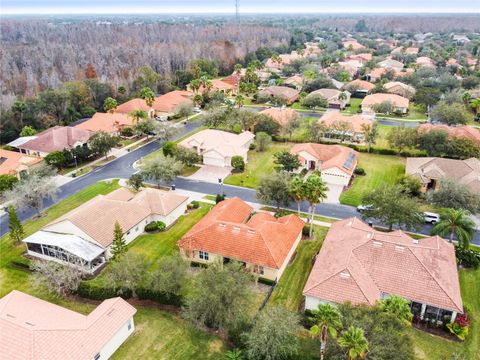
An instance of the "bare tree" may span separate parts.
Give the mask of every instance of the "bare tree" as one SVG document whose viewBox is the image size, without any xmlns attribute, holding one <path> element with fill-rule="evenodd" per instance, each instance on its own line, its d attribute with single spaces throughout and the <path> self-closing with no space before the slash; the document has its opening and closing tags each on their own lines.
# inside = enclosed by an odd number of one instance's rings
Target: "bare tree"
<svg viewBox="0 0 480 360">
<path fill-rule="evenodd" d="M 32 279 L 34 287 L 46 288 L 48 292 L 61 296 L 70 294 L 76 291 L 85 273 L 78 268 L 67 266 L 51 261 L 38 260 L 33 262 L 30 268 L 34 271 L 34 275 Z"/>
</svg>

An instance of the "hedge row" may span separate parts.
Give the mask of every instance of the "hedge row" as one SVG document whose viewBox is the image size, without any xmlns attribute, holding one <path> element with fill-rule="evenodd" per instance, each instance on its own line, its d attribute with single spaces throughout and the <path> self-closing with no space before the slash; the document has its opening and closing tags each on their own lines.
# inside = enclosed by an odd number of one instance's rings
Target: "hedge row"
<svg viewBox="0 0 480 360">
<path fill-rule="evenodd" d="M 77 291 L 77 294 L 82 297 L 95 300 L 103 300 L 119 296 L 124 299 L 128 299 L 132 297 L 132 291 L 126 291 L 121 294 L 118 293 L 115 289 L 99 285 L 92 282 L 82 281 Z M 151 300 L 162 304 L 178 306 L 179 307 L 183 305 L 183 297 L 174 295 L 157 292 L 150 289 L 140 288 L 135 291 L 138 298 L 142 300 Z"/>
</svg>

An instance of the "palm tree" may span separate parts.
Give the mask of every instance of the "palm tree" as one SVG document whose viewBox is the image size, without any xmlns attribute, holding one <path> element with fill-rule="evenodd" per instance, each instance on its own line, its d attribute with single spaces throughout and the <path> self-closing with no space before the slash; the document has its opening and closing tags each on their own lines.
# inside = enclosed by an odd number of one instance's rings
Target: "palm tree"
<svg viewBox="0 0 480 360">
<path fill-rule="evenodd" d="M 315 325 L 311 327 L 310 332 L 314 337 L 319 336 L 320 340 L 320 359 L 323 360 L 324 355 L 326 346 L 327 339 L 329 333 L 332 337 L 336 338 L 337 334 L 337 330 L 341 328 L 341 316 L 337 309 L 333 306 L 327 303 L 319 305 L 317 310 L 312 311 L 313 315 L 312 319 L 315 323 Z"/>
<path fill-rule="evenodd" d="M 472 98 L 471 94 L 469 92 L 465 92 L 462 96 L 462 101 L 465 103 L 463 104 L 468 104 Z"/>
<path fill-rule="evenodd" d="M 189 86 L 191 90 L 195 93 L 197 93 L 200 88 L 201 84 L 200 80 L 198 79 L 194 79 L 190 82 Z"/>
<path fill-rule="evenodd" d="M 244 105 L 245 101 L 245 100 L 244 96 L 243 96 L 239 94 L 237 96 L 236 94 L 235 101 L 235 105 L 237 105 L 239 109 L 240 108 Z"/>
<path fill-rule="evenodd" d="M 143 87 L 139 92 L 139 97 L 145 100 L 146 104 L 150 107 L 152 107 L 155 99 L 155 95 L 153 91 L 148 87 Z"/>
<path fill-rule="evenodd" d="M 470 107 L 474 110 L 475 114 L 476 114 L 480 113 L 480 98 L 477 98 L 470 103 Z"/>
<path fill-rule="evenodd" d="M 470 212 L 463 209 L 446 209 L 440 213 L 440 221 L 433 227 L 431 234 L 434 235 L 439 235 L 443 237 L 449 236 L 449 242 L 453 241 L 454 235 L 457 239 L 459 244 L 462 248 L 468 248 L 469 244 L 473 237 L 476 227 L 474 222 L 470 218 Z"/>
<path fill-rule="evenodd" d="M 210 79 L 206 76 L 201 76 L 199 80 L 200 84 L 201 87 L 208 93 L 211 89 L 213 86 L 213 85 Z"/>
<path fill-rule="evenodd" d="M 323 181 L 319 175 L 313 174 L 306 179 L 305 185 L 305 198 L 310 204 L 311 216 L 310 227 L 310 231 L 309 236 L 312 237 L 313 227 L 313 221 L 315 213 L 316 205 L 325 199 L 327 195 L 328 188 L 324 181 Z"/>
<path fill-rule="evenodd" d="M 411 312 L 409 302 L 403 298 L 398 296 L 394 295 L 386 298 L 380 301 L 379 302 L 379 308 L 384 312 L 391 314 L 395 317 L 399 319 L 407 325 L 411 325 L 411 323 L 413 316 Z"/>
<path fill-rule="evenodd" d="M 347 348 L 349 360 L 355 360 L 359 358 L 365 358 L 366 354 L 368 350 L 368 342 L 365 337 L 364 332 L 361 328 L 355 327 L 352 324 L 343 334 L 338 340 L 338 344 L 343 348 Z"/>
<path fill-rule="evenodd" d="M 148 114 L 145 111 L 137 109 L 129 113 L 133 120 L 133 125 L 136 125 L 142 119 L 146 119 L 148 118 Z"/>
<path fill-rule="evenodd" d="M 295 176 L 291 181 L 289 187 L 289 192 L 293 199 L 296 201 L 297 205 L 297 212 L 299 215 L 300 211 L 300 205 L 303 200 L 304 200 L 305 196 L 305 184 L 303 179 L 299 176 Z"/>
<path fill-rule="evenodd" d="M 237 349 L 233 349 L 235 350 L 227 351 L 227 353 L 225 355 L 225 359 L 228 360 L 241 360 L 242 358 L 242 354 L 241 350 Z"/>
</svg>

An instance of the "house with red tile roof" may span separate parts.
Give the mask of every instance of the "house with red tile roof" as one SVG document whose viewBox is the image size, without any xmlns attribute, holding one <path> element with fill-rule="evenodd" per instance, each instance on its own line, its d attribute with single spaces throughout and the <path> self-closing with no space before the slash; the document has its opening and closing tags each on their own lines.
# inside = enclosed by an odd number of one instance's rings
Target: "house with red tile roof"
<svg viewBox="0 0 480 360">
<path fill-rule="evenodd" d="M 416 65 L 419 67 L 436 68 L 436 66 L 434 62 L 431 58 L 423 56 L 422 57 L 418 57 L 416 60 Z"/>
<path fill-rule="evenodd" d="M 359 50 L 365 49 L 365 46 L 361 45 L 356 39 L 347 39 L 342 42 L 344 48 L 348 50 L 358 51 Z"/>
<path fill-rule="evenodd" d="M 357 79 L 347 83 L 344 87 L 345 89 L 349 91 L 353 94 L 359 93 L 365 95 L 369 93 L 375 88 L 374 84 L 370 82 L 358 79 Z"/>
<path fill-rule="evenodd" d="M 134 126 L 135 123 L 133 118 L 129 115 L 125 113 L 105 113 L 97 112 L 90 119 L 75 126 L 75 128 L 87 130 L 93 132 L 98 132 L 102 131 L 113 135 L 117 135 L 125 128 Z"/>
<path fill-rule="evenodd" d="M 226 81 L 219 79 L 215 79 L 211 80 L 211 84 L 212 86 L 210 90 L 212 92 L 220 92 L 226 95 L 227 96 L 236 95 L 238 91 L 238 86 L 237 86 L 233 84 L 234 80 L 231 78 L 232 74 L 227 81 Z M 199 89 L 200 94 L 206 90 L 202 85 Z"/>
<path fill-rule="evenodd" d="M 298 100 L 300 93 L 298 90 L 290 88 L 291 87 L 281 86 L 270 86 L 260 91 L 260 93 L 263 93 L 268 95 L 272 97 L 283 98 L 288 103 L 286 104 L 291 104 L 296 101 Z"/>
<path fill-rule="evenodd" d="M 114 112 L 125 114 L 129 114 L 135 111 L 139 110 L 143 111 L 147 113 L 149 117 L 153 118 L 154 114 L 154 111 L 152 107 L 148 105 L 144 99 L 139 98 L 135 98 L 128 101 L 117 106 L 117 107 Z"/>
<path fill-rule="evenodd" d="M 449 138 L 465 138 L 470 140 L 474 142 L 480 146 L 480 130 L 471 126 L 465 125 L 452 127 L 447 125 L 441 124 L 435 125 L 428 123 L 426 124 L 421 124 L 417 129 L 418 134 L 423 134 L 427 133 L 431 131 L 445 131 L 448 135 Z"/>
<path fill-rule="evenodd" d="M 363 142 L 365 138 L 364 133 L 364 126 L 373 126 L 373 121 L 360 115 L 353 115 L 351 116 L 345 115 L 337 111 L 327 111 L 320 117 L 319 122 L 323 124 L 328 129 L 325 133 L 326 138 L 332 135 L 346 137 L 348 140 L 358 142 Z"/>
<path fill-rule="evenodd" d="M 84 315 L 13 289 L 9 294 L 0 299 L 0 358 L 12 360 L 29 360 L 48 359 L 52 360 L 71 359 L 85 360 L 110 358 L 135 330 L 133 317 L 137 310 L 120 297 L 108 299 L 99 304 L 90 314 Z"/>
<path fill-rule="evenodd" d="M 388 82 L 383 85 L 387 93 L 394 94 L 410 99 L 416 93 L 416 89 L 414 87 L 398 81 L 390 81 L 392 82 Z"/>
<path fill-rule="evenodd" d="M 33 136 L 21 137 L 8 144 L 9 145 L 18 149 L 25 154 L 40 157 L 44 157 L 50 153 L 56 151 L 69 150 L 81 146 L 87 146 L 87 142 L 93 134 L 92 132 L 87 130 L 69 126 L 55 126 Z"/>
<path fill-rule="evenodd" d="M 362 112 L 368 113 L 371 112 L 375 112 L 374 109 L 375 106 L 387 102 L 391 103 L 393 107 L 393 112 L 398 113 L 407 114 L 409 107 L 409 99 L 403 97 L 395 94 L 377 93 L 368 95 L 363 99 L 361 104 Z"/>
<path fill-rule="evenodd" d="M 348 56 L 347 56 L 346 60 L 357 60 L 361 62 L 364 66 L 368 61 L 372 60 L 372 54 L 368 53 L 362 53 L 358 54 L 352 54 Z"/>
<path fill-rule="evenodd" d="M 303 291 L 305 298 L 305 309 L 314 310 L 322 303 L 340 304 L 347 302 L 374 305 L 377 301 L 392 295 L 397 295 L 410 301 L 412 313 L 423 318 L 431 318 L 441 321 L 453 321 L 457 314 L 463 313 L 463 308 L 454 245 L 437 236 L 419 239 L 414 239 L 401 230 L 387 233 L 378 231 L 354 217 L 332 224 L 316 260 Z"/>
<path fill-rule="evenodd" d="M 290 121 L 291 120 L 299 117 L 299 114 L 293 109 L 284 107 L 280 108 L 276 108 L 272 107 L 261 111 L 258 113 L 268 116 L 282 127 L 283 127 L 287 126 Z"/>
<path fill-rule="evenodd" d="M 203 163 L 207 165 L 223 167 L 231 167 L 231 161 L 233 156 L 241 156 L 247 163 L 249 149 L 254 139 L 254 134 L 248 131 L 237 134 L 214 129 L 207 129 L 196 133 L 181 141 L 178 145 L 190 149 L 194 150 L 203 157 Z"/>
<path fill-rule="evenodd" d="M 217 261 L 224 263 L 235 261 L 243 263 L 245 268 L 256 274 L 261 278 L 278 281 L 293 255 L 301 239 L 304 223 L 298 216 L 291 214 L 277 219 L 270 214 L 265 212 L 254 213 L 252 207 L 237 197 L 219 202 L 210 212 L 189 230 L 178 242 L 181 255 L 186 259 L 196 263 L 207 264 Z"/>
<path fill-rule="evenodd" d="M 119 223 L 123 231 L 125 242 L 129 243 L 144 232 L 145 225 L 153 221 L 161 221 L 168 227 L 174 223 L 186 210 L 188 197 L 172 192 L 150 188 L 146 188 L 136 193 L 126 188 L 120 188 L 106 195 L 99 195 L 67 213 L 45 226 L 39 231 L 23 239 L 27 247 L 27 254 L 37 258 L 54 261 L 67 265 L 78 267 L 87 272 L 93 273 L 103 266 L 110 256 L 110 249 L 112 244 L 115 221 Z"/>
<path fill-rule="evenodd" d="M 335 89 L 324 88 L 313 91 L 307 97 L 311 95 L 319 95 L 328 101 L 328 107 L 332 109 L 339 109 L 344 110 L 350 100 L 351 94 L 349 91 L 342 91 Z"/>
<path fill-rule="evenodd" d="M 0 149 L 0 175 L 13 175 L 20 179 L 30 173 L 32 169 L 41 164 L 43 158 L 28 155 L 18 152 Z"/>
<path fill-rule="evenodd" d="M 322 179 L 328 184 L 339 185 L 344 187 L 348 185 L 358 162 L 358 153 L 352 149 L 341 145 L 330 145 L 311 143 L 302 143 L 293 145 L 290 151 L 293 155 L 298 155 L 300 161 L 302 165 L 302 169 L 306 169 L 311 171 L 320 170 Z"/>
<path fill-rule="evenodd" d="M 194 96 L 193 92 L 182 90 L 175 90 L 159 96 L 155 98 L 155 100 L 152 106 L 156 116 L 167 116 L 167 117 L 175 115 L 177 113 L 178 109 L 181 104 L 186 103 L 193 105 L 192 100 Z"/>
</svg>

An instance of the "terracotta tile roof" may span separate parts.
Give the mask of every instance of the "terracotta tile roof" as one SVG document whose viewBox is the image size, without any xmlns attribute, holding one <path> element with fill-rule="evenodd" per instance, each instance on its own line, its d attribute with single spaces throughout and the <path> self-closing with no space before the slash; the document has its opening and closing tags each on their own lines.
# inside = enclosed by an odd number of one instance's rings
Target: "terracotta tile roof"
<svg viewBox="0 0 480 360">
<path fill-rule="evenodd" d="M 285 79 L 284 83 L 287 84 L 298 86 L 302 86 L 304 80 L 302 76 L 298 75 L 294 75 L 292 76 L 291 76 L 286 79 Z"/>
<path fill-rule="evenodd" d="M 352 175 L 358 160 L 358 153 L 355 151 L 347 147 L 339 145 L 330 145 L 311 143 L 303 143 L 299 144 L 295 144 L 290 151 L 293 154 L 300 154 L 303 150 L 321 162 L 321 171 L 336 167 L 350 175 Z M 353 156 L 353 160 L 351 162 L 346 160 Z M 350 165 L 346 166 L 344 165 L 350 162 Z"/>
<path fill-rule="evenodd" d="M 319 95 L 326 99 L 327 101 L 331 101 L 337 99 L 339 99 L 338 98 L 342 92 L 342 91 L 336 89 L 332 89 L 324 88 L 323 89 L 319 89 L 312 92 L 308 95 Z"/>
<path fill-rule="evenodd" d="M 446 125 L 441 124 L 437 125 L 429 124 L 421 124 L 418 128 L 418 133 L 425 133 L 429 132 L 433 130 L 441 130 L 447 132 L 450 138 L 467 138 L 479 144 L 480 144 L 480 130 L 468 125 L 453 127 Z"/>
<path fill-rule="evenodd" d="M 402 62 L 392 59 L 386 59 L 378 63 L 378 66 L 382 67 L 380 68 L 393 69 L 400 70 L 404 68 L 404 64 Z"/>
<path fill-rule="evenodd" d="M 232 86 L 233 88 L 237 88 L 239 86 L 242 76 L 244 76 L 246 71 L 246 69 L 242 69 L 241 73 L 240 75 L 235 72 L 237 71 L 235 71 L 230 75 L 222 79 L 223 82 L 228 84 Z"/>
<path fill-rule="evenodd" d="M 412 175 L 417 177 L 424 183 L 428 183 L 432 179 L 438 180 L 442 178 L 446 178 L 466 186 L 476 193 L 480 193 L 480 159 L 472 158 L 465 160 L 458 160 L 442 158 L 428 157 L 421 157 L 419 158 L 407 158 L 406 167 L 406 174 Z"/>
<path fill-rule="evenodd" d="M 116 334 L 136 312 L 134 308 L 121 298 L 114 298 L 104 301 L 88 315 L 83 315 L 18 291 L 14 290 L 0 300 L 0 358 L 12 360 L 41 359 L 61 360 L 66 359 L 92 359 Z"/>
<path fill-rule="evenodd" d="M 303 293 L 324 300 L 339 303 L 350 301 L 355 304 L 364 303 L 373 305 L 380 297 L 382 293 L 397 295 L 413 301 L 427 304 L 452 311 L 463 312 L 454 248 L 452 244 L 438 237 L 433 237 L 415 240 L 401 231 L 386 233 L 376 231 L 355 217 L 334 223 L 329 230 L 306 284 Z"/>
<path fill-rule="evenodd" d="M 192 99 L 194 95 L 191 91 L 175 90 L 177 91 L 172 91 L 155 98 L 153 105 L 153 109 L 159 112 L 170 113 L 174 112 L 179 105 L 185 102 L 192 103 L 191 99 Z"/>
<path fill-rule="evenodd" d="M 218 204 L 177 243 L 181 249 L 206 251 L 213 254 L 218 254 L 236 260 L 277 269 L 281 267 L 302 231 L 304 223 L 301 219 L 294 215 L 290 215 L 277 219 L 266 213 L 254 214 L 249 221 L 248 219 L 253 209 L 239 198 L 235 197 L 224 201 Z"/>
<path fill-rule="evenodd" d="M 365 46 L 361 45 L 357 40 L 353 39 L 351 40 L 346 40 L 342 43 L 344 48 L 347 49 L 351 46 L 353 50 L 357 51 L 365 48 Z"/>
<path fill-rule="evenodd" d="M 353 54 L 348 56 L 347 59 L 354 60 L 359 60 L 363 62 L 366 62 L 371 60 L 372 58 L 372 54 L 368 53 L 362 53 L 358 54 Z"/>
<path fill-rule="evenodd" d="M 194 134 L 180 142 L 179 145 L 188 148 L 192 148 L 195 146 L 202 150 L 202 154 L 209 151 L 215 151 L 224 156 L 236 156 L 234 155 L 246 156 L 248 149 L 245 145 L 254 138 L 254 134 L 248 131 L 243 132 L 239 134 L 236 134 L 224 131 L 212 129 L 206 129 Z"/>
<path fill-rule="evenodd" d="M 275 121 L 282 126 L 282 127 L 287 125 L 289 121 L 293 118 L 298 117 L 298 113 L 293 109 L 289 108 L 273 108 L 273 107 L 261 111 L 260 114 L 262 114 L 266 115 L 270 117 Z"/>
<path fill-rule="evenodd" d="M 348 116 L 341 113 L 337 111 L 328 111 L 320 117 L 319 121 L 324 123 L 327 126 L 331 126 L 336 123 L 341 122 L 348 122 L 351 126 L 353 131 L 357 133 L 363 133 L 362 125 L 372 125 L 373 121 L 364 117 L 360 115 L 356 115 Z"/>
<path fill-rule="evenodd" d="M 68 126 L 55 126 L 44 131 L 36 135 L 36 138 L 29 141 L 17 147 L 19 148 L 48 153 L 55 151 L 59 151 L 72 148 L 78 143 L 86 143 L 93 134 L 91 131 Z"/>
<path fill-rule="evenodd" d="M 140 110 L 144 111 L 148 113 L 151 109 L 143 99 L 139 98 L 135 98 L 117 106 L 115 112 L 120 113 L 128 114 L 136 110 Z"/>
<path fill-rule="evenodd" d="M 265 92 L 273 96 L 282 97 L 286 98 L 289 102 L 293 102 L 296 101 L 299 97 L 300 92 L 298 90 L 283 86 L 270 86 L 261 91 Z"/>
<path fill-rule="evenodd" d="M 115 133 L 123 128 L 127 127 L 131 127 L 133 124 L 133 120 L 128 114 L 124 113 L 104 113 L 96 112 L 92 118 L 82 123 L 75 126 L 75 128 L 87 130 L 95 132 L 103 131 L 109 133 Z"/>
<path fill-rule="evenodd" d="M 346 84 L 346 87 L 357 87 L 358 90 L 370 91 L 375 88 L 375 85 L 374 84 L 367 81 L 356 79 Z"/>
<path fill-rule="evenodd" d="M 370 107 L 374 105 L 379 104 L 383 102 L 391 102 L 394 107 L 403 108 L 407 108 L 408 110 L 409 104 L 409 100 L 401 96 L 395 94 L 378 93 L 374 94 L 368 95 L 362 100 L 361 106 Z"/>
<path fill-rule="evenodd" d="M 387 92 L 399 95 L 405 97 L 404 95 L 410 94 L 411 95 L 415 94 L 416 90 L 415 88 L 411 86 L 398 81 L 393 81 L 384 84 L 384 88 L 385 88 Z"/>
<path fill-rule="evenodd" d="M 368 73 L 372 78 L 373 79 L 378 79 L 380 78 L 387 73 L 388 70 L 385 68 L 375 68 L 368 72 Z"/>
<path fill-rule="evenodd" d="M 130 190 L 121 188 L 107 195 L 99 195 L 66 214 L 57 219 L 42 229 L 45 231 L 53 230 L 54 225 L 65 221 L 69 222 L 84 232 L 100 245 L 105 248 L 111 244 L 113 239 L 113 228 L 117 220 L 125 233 L 151 214 L 156 214 L 164 216 L 169 214 L 183 203 L 189 198 L 172 192 L 168 192 L 150 188 L 146 188 L 135 194 L 129 194 Z"/>
<path fill-rule="evenodd" d="M 38 157 L 28 155 L 17 152 L 1 149 L 0 150 L 0 174 L 6 174 L 15 175 L 19 171 L 39 163 L 42 159 Z"/>
<path fill-rule="evenodd" d="M 420 66 L 433 67 L 435 67 L 434 61 L 430 58 L 428 57 L 424 57 L 424 56 L 422 57 L 418 57 L 416 60 L 416 64 Z"/>
</svg>

